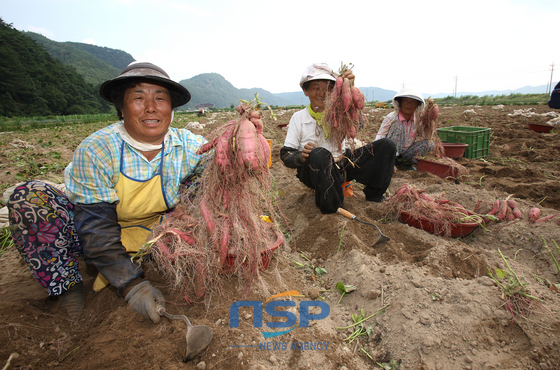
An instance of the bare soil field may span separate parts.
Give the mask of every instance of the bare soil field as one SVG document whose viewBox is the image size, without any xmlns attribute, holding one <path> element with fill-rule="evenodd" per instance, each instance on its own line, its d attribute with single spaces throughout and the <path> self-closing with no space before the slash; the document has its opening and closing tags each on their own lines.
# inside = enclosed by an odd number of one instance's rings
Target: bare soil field
<svg viewBox="0 0 560 370">
<path fill-rule="evenodd" d="M 511 197 L 518 202 L 524 218 L 511 221 L 491 222 L 464 237 L 450 238 L 438 236 L 386 217 L 382 204 L 367 202 L 358 185 L 354 185 L 355 197 L 346 198 L 343 207 L 364 221 L 376 224 L 391 241 L 373 246 L 379 235 L 374 227 L 334 214 L 322 215 L 314 204 L 314 192 L 300 184 L 293 169 L 286 168 L 278 157 L 286 132 L 277 125 L 288 122 L 293 111 L 279 111 L 277 122 L 268 118 L 264 136 L 272 140 L 273 153 L 271 171 L 280 209 L 287 222 L 281 225 L 288 241 L 277 251 L 263 277 L 266 289 L 256 285 L 250 297 L 242 296 L 242 287 L 232 278 L 221 296 L 209 297 L 207 304 L 186 304 L 180 293 L 173 291 L 155 270 L 148 267 L 147 275 L 166 297 L 168 313 L 187 315 L 194 325 L 209 325 L 214 331 L 214 340 L 202 354 L 191 362 L 183 363 L 186 323 L 163 318 L 157 325 L 128 310 L 123 299 L 109 288 L 95 294 L 92 289 L 95 273 L 81 263 L 87 292 L 85 312 L 71 321 L 55 299 L 51 299 L 31 275 L 13 247 L 0 257 L 0 365 L 10 369 L 246 369 L 422 369 L 426 370 L 471 369 L 560 369 L 560 303 L 558 270 L 544 242 L 560 260 L 553 242 L 560 243 L 559 216 L 538 224 L 528 223 L 528 210 L 537 205 L 544 216 L 560 212 L 560 125 L 550 133 L 538 133 L 528 129 L 528 123 L 545 123 L 559 115 L 545 105 L 492 107 L 440 107 L 439 126 L 471 126 L 491 129 L 488 157 L 476 159 L 461 158 L 456 161 L 467 168 L 470 174 L 453 181 L 418 171 L 396 171 L 388 195 L 405 183 L 484 213 L 490 210 L 495 200 Z M 80 125 L 54 131 L 45 129 L 0 134 L 0 181 L 4 189 L 20 181 L 15 174 L 24 173 L 35 178 L 59 182 L 77 144 L 100 125 Z M 287 310 L 297 316 L 302 301 L 320 301 L 328 304 L 330 315 L 277 337 L 267 338 L 261 333 L 272 329 L 253 326 L 253 308 L 241 308 L 238 327 L 230 327 L 230 306 L 238 300 L 266 301 L 271 295 L 296 289 L 302 296 L 285 297 L 297 304 Z M 539 300 L 509 296 L 488 274 L 497 268 L 516 275 L 526 292 Z M 372 141 L 388 109 L 365 108 L 366 125 L 359 138 Z M 197 119 L 201 125 L 191 131 L 204 135 L 232 118 L 233 113 L 216 113 Z M 336 286 L 338 282 L 357 288 L 342 297 Z M 184 127 L 191 123 L 177 115 L 175 126 Z M 339 329 L 354 324 L 362 314 L 369 319 L 351 328 Z M 513 315 L 505 308 L 508 303 L 519 305 Z M 354 340 L 356 328 L 364 330 Z"/>
</svg>

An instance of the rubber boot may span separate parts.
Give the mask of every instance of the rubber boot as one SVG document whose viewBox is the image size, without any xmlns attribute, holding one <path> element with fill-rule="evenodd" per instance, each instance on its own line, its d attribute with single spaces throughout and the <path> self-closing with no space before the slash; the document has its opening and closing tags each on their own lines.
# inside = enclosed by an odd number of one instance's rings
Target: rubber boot
<svg viewBox="0 0 560 370">
<path fill-rule="evenodd" d="M 83 311 L 84 301 L 83 282 L 80 282 L 72 287 L 61 295 L 60 299 L 62 307 L 67 310 L 67 312 L 70 317 L 74 317 L 78 315 Z"/>
</svg>

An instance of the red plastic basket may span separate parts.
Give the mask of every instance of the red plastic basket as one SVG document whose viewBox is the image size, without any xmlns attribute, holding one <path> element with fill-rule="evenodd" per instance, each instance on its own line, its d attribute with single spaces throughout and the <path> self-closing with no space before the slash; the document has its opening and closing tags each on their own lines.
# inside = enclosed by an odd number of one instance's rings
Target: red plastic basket
<svg viewBox="0 0 560 370">
<path fill-rule="evenodd" d="M 454 159 L 460 158 L 464 156 L 465 151 L 468 146 L 468 144 L 460 143 L 443 143 L 443 145 L 445 152 L 445 156 Z"/>
<path fill-rule="evenodd" d="M 444 231 L 442 227 L 437 227 L 438 225 L 431 222 L 424 218 L 412 215 L 411 213 L 405 211 L 401 211 L 400 216 L 401 221 L 409 225 L 414 227 L 431 233 L 437 235 L 444 236 Z M 450 233 L 449 237 L 460 237 L 469 235 L 471 232 L 479 226 L 479 223 L 462 223 L 460 224 L 452 224 Z M 472 214 L 471 211 L 467 213 Z"/>
<path fill-rule="evenodd" d="M 530 123 L 529 122 L 528 127 L 529 129 L 540 133 L 549 133 L 554 127 L 554 126 L 546 124 Z"/>
<path fill-rule="evenodd" d="M 431 173 L 445 179 L 446 178 L 450 177 L 454 179 L 459 176 L 459 170 L 447 164 L 420 158 L 417 158 L 417 171 L 422 172 L 426 172 Z"/>
</svg>

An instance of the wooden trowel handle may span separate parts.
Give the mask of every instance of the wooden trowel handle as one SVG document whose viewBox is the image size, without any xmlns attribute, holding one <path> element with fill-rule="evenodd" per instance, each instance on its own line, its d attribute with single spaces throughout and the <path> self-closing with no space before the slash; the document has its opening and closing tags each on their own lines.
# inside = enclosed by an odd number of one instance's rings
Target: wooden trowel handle
<svg viewBox="0 0 560 370">
<path fill-rule="evenodd" d="M 356 216 L 342 208 L 338 208 L 337 211 L 337 213 L 342 215 L 352 220 L 356 218 Z"/>
</svg>

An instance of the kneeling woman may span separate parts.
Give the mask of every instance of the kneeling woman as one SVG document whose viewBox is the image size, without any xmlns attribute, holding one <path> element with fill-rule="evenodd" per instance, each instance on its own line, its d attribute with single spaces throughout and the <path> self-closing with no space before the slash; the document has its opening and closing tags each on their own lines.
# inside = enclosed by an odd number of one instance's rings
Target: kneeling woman
<svg viewBox="0 0 560 370">
<path fill-rule="evenodd" d="M 433 151 L 435 147 L 434 141 L 423 139 L 418 140 L 417 135 L 417 125 L 420 121 L 420 115 L 424 109 L 425 103 L 421 93 L 414 89 L 406 88 L 397 93 L 393 98 L 393 105 L 396 109 L 386 116 L 376 136 L 376 140 L 387 137 L 395 142 L 397 149 L 397 153 L 396 164 L 405 169 L 412 169 L 416 162 L 415 157 L 424 155 Z"/>
</svg>

